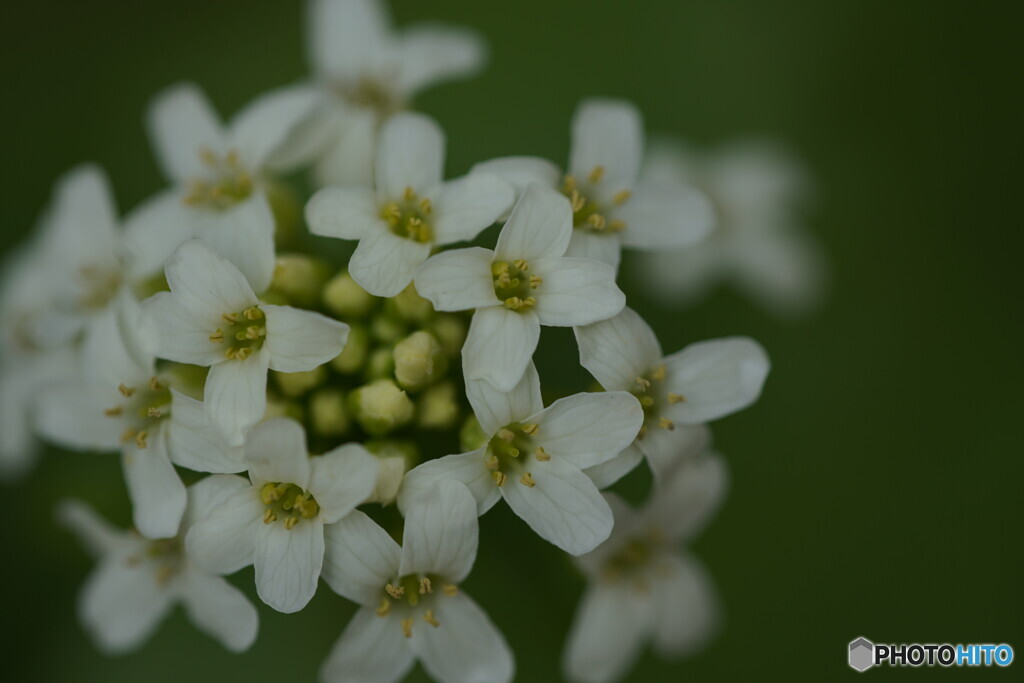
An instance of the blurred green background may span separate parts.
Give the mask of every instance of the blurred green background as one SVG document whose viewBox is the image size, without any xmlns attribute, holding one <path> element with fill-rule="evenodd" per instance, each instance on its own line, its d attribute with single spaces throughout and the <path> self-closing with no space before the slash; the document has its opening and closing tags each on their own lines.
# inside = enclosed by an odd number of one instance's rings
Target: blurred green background
<svg viewBox="0 0 1024 683">
<path fill-rule="evenodd" d="M 726 613 L 725 629 L 707 652 L 674 664 L 647 655 L 630 680 L 734 679 L 782 672 L 790 679 L 822 680 L 848 676 L 846 644 L 860 634 L 878 642 L 1009 642 L 1024 657 L 1021 581 L 1022 390 L 1019 185 L 1021 178 L 1020 112 L 1013 106 L 1021 69 L 1020 17 L 1005 12 L 1009 2 L 711 2 L 527 0 L 511 3 L 396 0 L 392 7 L 399 24 L 432 17 L 477 28 L 491 42 L 492 64 L 481 78 L 431 89 L 417 104 L 440 121 L 449 134 L 449 173 L 463 173 L 475 161 L 512 153 L 535 153 L 563 162 L 568 152 L 568 120 L 580 97 L 599 94 L 631 98 L 644 110 L 649 128 L 708 145 L 751 133 L 785 140 L 806 161 L 817 183 L 818 200 L 806 221 L 831 256 L 832 286 L 825 308 L 802 321 L 779 322 L 727 290 L 680 314 L 630 299 L 652 321 L 667 351 L 707 337 L 744 333 L 763 341 L 775 364 L 761 403 L 717 424 L 717 443 L 730 461 L 734 486 L 722 513 L 695 545 L 718 582 Z M 95 159 L 109 170 L 123 211 L 162 186 L 140 123 L 143 109 L 153 92 L 178 79 L 195 79 L 227 115 L 264 89 L 302 79 L 306 70 L 299 3 L 245 0 L 132 3 L 95 0 L 6 4 L 0 32 L 0 66 L 3 70 L 4 250 L 25 234 L 48 199 L 53 178 L 78 162 Z M 123 524 L 129 517 L 116 457 L 54 454 L 19 486 L 3 485 L 4 680 L 146 681 L 311 680 L 352 609 L 324 586 L 305 612 L 288 616 L 261 609 L 261 634 L 252 652 L 236 658 L 191 629 L 179 611 L 139 653 L 111 660 L 96 653 L 74 619 L 74 595 L 91 564 L 76 542 L 52 523 L 52 503 L 68 495 L 81 496 Z M 518 681 L 558 680 L 560 650 L 582 585 L 560 555 L 499 506 L 482 520 L 481 561 L 465 585 L 502 629 L 517 655 Z M 572 353 L 571 337 L 552 335 L 542 351 Z M 646 483 L 637 475 L 625 487 L 636 495 Z M 906 677 L 906 671 L 881 670 L 869 677 Z M 235 578 L 251 593 L 251 568 Z"/>
</svg>

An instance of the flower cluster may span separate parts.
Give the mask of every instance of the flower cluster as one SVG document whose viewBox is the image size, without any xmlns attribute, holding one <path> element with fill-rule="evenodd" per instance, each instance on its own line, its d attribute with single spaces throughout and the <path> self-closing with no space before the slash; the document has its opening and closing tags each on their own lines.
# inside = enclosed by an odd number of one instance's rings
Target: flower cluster
<svg viewBox="0 0 1024 683">
<path fill-rule="evenodd" d="M 308 81 L 261 95 L 225 125 L 197 85 L 177 84 L 155 97 L 147 117 L 153 149 L 170 185 L 120 219 L 105 174 L 96 166 L 80 166 L 63 177 L 36 233 L 6 264 L 0 301 L 4 332 L 0 368 L 3 469 L 12 472 L 29 466 L 37 437 L 69 449 L 119 453 L 133 515 L 131 531 L 115 530 L 82 502 L 67 501 L 58 514 L 99 562 L 82 592 L 81 619 L 100 648 L 119 653 L 141 645 L 178 600 L 196 626 L 233 651 L 247 650 L 257 638 L 258 610 L 223 577 L 252 565 L 259 600 L 278 612 L 299 612 L 315 595 L 320 581 L 360 607 L 320 669 L 323 681 L 396 681 L 418 661 L 434 679 L 448 683 L 512 680 L 515 659 L 498 626 L 460 587 L 475 565 L 481 518 L 501 499 L 537 536 L 573 556 L 589 584 L 565 649 L 565 675 L 577 681 L 609 681 L 624 675 L 645 637 L 670 656 L 693 650 L 710 637 L 716 614 L 712 587 L 702 566 L 678 547 L 702 527 L 726 491 L 723 460 L 711 452 L 708 423 L 751 405 L 759 396 L 770 365 L 761 345 L 743 336 L 698 342 L 668 355 L 617 284 L 621 252 L 693 249 L 713 232 L 718 205 L 694 185 L 649 171 L 640 113 L 627 101 L 585 100 L 571 121 L 571 154 L 565 170 L 542 158 L 510 157 L 480 162 L 459 178 L 444 178 L 446 136 L 438 122 L 409 108 L 413 94 L 436 82 L 477 72 L 486 56 L 482 41 L 468 30 L 428 25 L 395 30 L 374 0 L 310 0 L 308 7 L 313 75 Z M 533 360 L 544 327 L 573 328 L 580 363 L 595 382 L 574 395 L 546 395 Z M 650 499 L 639 512 L 605 491 L 645 460 L 654 475 Z"/>
</svg>

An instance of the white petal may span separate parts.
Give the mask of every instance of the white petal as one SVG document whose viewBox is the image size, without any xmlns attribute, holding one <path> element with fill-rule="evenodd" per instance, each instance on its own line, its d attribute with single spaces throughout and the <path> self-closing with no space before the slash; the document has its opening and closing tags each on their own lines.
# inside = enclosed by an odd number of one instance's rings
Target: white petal
<svg viewBox="0 0 1024 683">
<path fill-rule="evenodd" d="M 226 140 L 217 115 L 203 92 L 193 83 L 181 83 L 170 87 L 156 96 L 148 109 L 148 129 L 158 159 L 166 176 L 173 180 L 183 180 L 202 173 L 205 169 L 200 157 L 200 150 L 206 148 L 216 153 L 224 153 Z"/>
<path fill-rule="evenodd" d="M 531 361 L 519 381 L 511 390 L 503 391 L 497 389 L 485 380 L 465 379 L 466 394 L 475 415 L 485 433 L 491 436 L 501 428 L 513 422 L 522 420 L 543 410 L 539 374 Z"/>
<path fill-rule="evenodd" d="M 560 399 L 528 421 L 539 425 L 535 440 L 542 445 L 552 457 L 561 459 L 581 469 L 593 467 L 614 458 L 632 443 L 644 422 L 644 413 L 637 398 L 625 391 L 595 393 L 581 393 Z"/>
<path fill-rule="evenodd" d="M 193 209 L 197 236 L 238 269 L 253 291 L 264 292 L 272 280 L 275 262 L 275 252 L 274 239 L 275 221 L 268 199 L 263 192 L 254 192 L 248 199 L 223 211 Z"/>
<path fill-rule="evenodd" d="M 267 483 L 292 483 L 308 491 L 312 469 L 308 451 L 305 429 L 300 423 L 290 418 L 281 417 L 265 421 L 253 429 L 246 440 L 246 459 L 249 465 L 249 474 L 255 488 L 260 488 Z"/>
<path fill-rule="evenodd" d="M 639 654 L 643 640 L 650 631 L 652 618 L 649 606 L 636 600 L 625 585 L 617 582 L 588 587 L 577 609 L 563 658 L 563 668 L 568 679 L 580 683 L 609 683 L 624 677 Z"/>
<path fill-rule="evenodd" d="M 157 355 L 162 358 L 182 363 L 204 366 L 216 364 L 224 359 L 224 346 L 210 341 L 210 337 L 216 330 L 215 324 L 209 319 L 195 313 L 181 304 L 178 298 L 170 292 L 159 292 L 142 303 L 145 314 L 157 330 Z"/>
<path fill-rule="evenodd" d="M 698 190 L 684 185 L 669 189 L 662 189 L 641 185 L 633 190 L 631 197 L 625 205 L 615 211 L 614 217 L 627 223 L 620 236 L 623 245 L 629 248 L 652 250 L 681 248 L 696 244 L 711 232 L 715 219 L 713 208 L 709 200 Z"/>
<path fill-rule="evenodd" d="M 725 497 L 729 485 L 728 470 L 724 460 L 719 456 L 711 456 L 683 464 L 668 476 L 660 480 L 650 504 L 651 513 L 669 538 L 676 540 L 690 540 L 700 532 L 717 512 Z"/>
<path fill-rule="evenodd" d="M 320 75 L 354 81 L 367 72 L 386 54 L 385 50 L 391 47 L 389 40 L 390 24 L 386 4 L 377 0 L 313 0 L 308 3 L 307 30 L 310 62 Z"/>
<path fill-rule="evenodd" d="M 487 54 L 486 44 L 478 34 L 465 29 L 440 25 L 424 25 L 420 24 L 404 31 L 398 43 L 398 59 L 402 62 L 397 87 L 401 93 L 412 94 L 432 84 L 458 77 L 467 77 L 477 72 L 484 64 Z"/>
<path fill-rule="evenodd" d="M 291 137 L 312 114 L 318 102 L 319 94 L 316 90 L 301 85 L 275 89 L 260 95 L 235 116 L 230 127 L 231 142 L 238 149 L 247 168 L 254 173 L 268 165 L 278 169 L 296 165 L 282 162 L 295 160 L 286 158 Z"/>
<path fill-rule="evenodd" d="M 521 379 L 529 364 L 540 337 L 540 321 L 533 311 L 517 312 L 498 307 L 480 308 L 474 313 L 463 349 L 464 369 L 468 378 L 486 380 L 500 390 L 511 391 Z"/>
<path fill-rule="evenodd" d="M 230 574 L 253 563 L 256 527 L 261 526 L 265 507 L 261 502 L 257 491 L 250 486 L 235 493 L 204 518 L 195 522 L 186 534 L 186 548 L 189 555 L 204 569 L 219 574 Z"/>
<path fill-rule="evenodd" d="M 379 117 L 374 110 L 357 107 L 348 107 L 336 100 L 333 104 L 334 115 L 331 138 L 323 151 L 323 156 L 314 166 L 314 175 L 319 187 L 331 185 L 373 187 L 379 132 Z"/>
<path fill-rule="evenodd" d="M 611 486 L 633 470 L 643 459 L 643 453 L 635 446 L 631 445 L 616 456 L 609 460 L 593 467 L 586 468 L 584 472 L 594 483 L 600 491 Z"/>
<path fill-rule="evenodd" d="M 470 598 L 462 593 L 439 598 L 435 607 L 435 617 L 441 625 L 433 627 L 418 623 L 412 629 L 411 645 L 431 678 L 448 683 L 510 683 L 514 673 L 514 662 L 512 654 L 504 638 L 483 610 Z"/>
<path fill-rule="evenodd" d="M 568 171 L 578 179 L 586 178 L 597 165 L 604 169 L 602 184 L 610 186 L 624 185 L 621 189 L 629 189 L 638 175 L 644 144 L 642 116 L 635 106 L 628 102 L 619 100 L 592 99 L 582 102 L 572 120 L 571 153 Z"/>
<path fill-rule="evenodd" d="M 459 482 L 442 478 L 435 483 L 431 494 L 416 498 L 407 509 L 399 574 L 404 575 L 411 574 L 437 574 L 454 583 L 459 583 L 469 574 L 476 557 L 478 538 L 477 508 L 473 497 L 466 487 Z"/>
<path fill-rule="evenodd" d="M 686 424 L 704 423 L 727 415 L 753 404 L 759 396 L 770 367 L 770 362 L 763 348 L 754 340 L 743 337 L 733 337 L 694 343 L 664 360 L 668 368 L 667 390 L 684 396 L 687 401 L 674 405 L 670 415 L 673 420 Z"/>
<path fill-rule="evenodd" d="M 562 174 L 557 165 L 545 159 L 538 157 L 518 156 L 520 157 L 504 157 L 478 163 L 471 168 L 470 174 L 483 173 L 492 173 L 501 177 L 514 186 L 517 197 L 521 195 L 530 184 L 537 183 L 547 187 L 555 188 L 559 186 Z"/>
<path fill-rule="evenodd" d="M 573 555 L 585 554 L 609 537 L 613 524 L 613 517 L 608 505 L 591 480 L 575 466 L 555 458 L 545 462 L 538 462 L 531 456 L 526 465 L 535 483 L 534 487 L 527 487 L 511 476 L 501 488 L 501 493 L 514 512 L 519 516 L 541 537 Z"/>
<path fill-rule="evenodd" d="M 509 210 L 514 200 L 514 191 L 511 185 L 496 175 L 476 173 L 443 183 L 434 198 L 433 221 L 435 241 L 442 245 L 474 239 L 481 231 L 491 225 Z"/>
<path fill-rule="evenodd" d="M 377 459 L 359 444 L 345 444 L 311 460 L 311 471 L 309 489 L 314 495 L 321 509 L 321 516 L 326 524 L 330 524 L 341 519 L 369 497 L 375 488 L 378 470 Z"/>
<path fill-rule="evenodd" d="M 172 390 L 172 405 L 168 436 L 171 460 L 176 464 L 198 472 L 227 473 L 241 472 L 247 468 L 244 459 L 244 448 L 240 446 L 230 446 L 213 424 L 202 402 L 196 400 Z"/>
<path fill-rule="evenodd" d="M 585 326 L 574 328 L 580 354 L 580 362 L 606 390 L 627 390 L 633 388 L 637 378 L 646 376 L 662 359 L 661 347 L 652 329 L 635 311 L 627 307 L 614 317 Z"/>
<path fill-rule="evenodd" d="M 326 546 L 322 577 L 335 592 L 356 603 L 374 606 L 380 598 L 384 585 L 398 576 L 401 553 L 401 548 L 384 530 L 363 513 L 357 510 L 347 515 L 336 523 L 325 526 L 325 542 Z"/>
<path fill-rule="evenodd" d="M 421 497 L 430 495 L 437 481 L 448 479 L 458 481 L 468 488 L 477 503 L 477 515 L 485 514 L 501 497 L 490 472 L 484 464 L 485 448 L 466 453 L 450 455 L 424 462 L 408 472 L 402 481 L 398 496 L 398 504 L 403 513 Z"/>
<path fill-rule="evenodd" d="M 56 186 L 47 237 L 52 240 L 51 247 L 57 251 L 51 253 L 52 264 L 69 267 L 69 272 L 50 273 L 52 278 L 62 276 L 76 278 L 78 274 L 70 268 L 96 267 L 117 271 L 121 237 L 113 197 L 108 178 L 101 168 L 92 164 L 84 164 L 76 167 L 61 177 Z M 80 293 L 80 284 L 72 281 L 72 293 Z"/>
<path fill-rule="evenodd" d="M 660 655 L 667 657 L 679 657 L 695 653 L 706 645 L 715 632 L 719 621 L 719 607 L 714 585 L 703 566 L 693 557 L 685 555 L 666 558 L 666 568 L 653 588 L 657 594 L 654 636 L 654 646 Z"/>
<path fill-rule="evenodd" d="M 442 252 L 428 259 L 416 272 L 415 279 L 417 292 L 432 303 L 437 311 L 460 311 L 499 305 L 500 301 L 495 294 L 491 266 L 494 254 L 491 250 L 477 247 Z"/>
<path fill-rule="evenodd" d="M 246 279 L 236 266 L 226 259 L 221 257 L 207 245 L 197 240 L 191 240 L 181 245 L 168 260 L 165 266 L 166 277 L 176 303 L 191 315 L 214 323 L 221 320 L 222 314 L 239 312 L 258 303 L 256 296 Z"/>
<path fill-rule="evenodd" d="M 79 615 L 100 649 L 109 654 L 123 653 L 136 649 L 152 635 L 171 608 L 173 593 L 160 585 L 150 563 L 132 565 L 125 556 L 113 555 L 100 564 L 89 577 L 82 589 L 78 604 Z"/>
<path fill-rule="evenodd" d="M 127 266 L 136 279 L 141 280 L 161 272 L 168 257 L 184 242 L 195 236 L 196 225 L 192 215 L 195 209 L 185 205 L 181 188 L 173 187 L 146 200 L 132 211 L 125 219 L 125 234 L 124 241 L 127 254 Z"/>
<path fill-rule="evenodd" d="M 120 404 L 123 398 L 113 392 L 116 385 L 100 385 L 94 382 L 79 381 L 54 384 L 38 392 L 32 412 L 34 419 L 32 427 L 39 436 L 69 449 L 84 450 L 115 451 L 119 449 L 122 435 L 127 425 L 124 420 L 105 416 L 104 411 Z M 27 398 L 23 391 L 16 398 L 20 404 Z"/>
<path fill-rule="evenodd" d="M 293 529 L 287 529 L 283 522 L 258 525 L 255 535 L 255 582 L 260 599 L 275 610 L 286 613 L 293 613 L 302 609 L 315 594 L 324 556 L 324 539 L 323 522 L 318 518 L 300 521 Z"/>
<path fill-rule="evenodd" d="M 619 313 L 625 305 L 625 296 L 615 282 L 615 270 L 609 265 L 588 259 L 569 258 L 537 259 L 531 266 L 544 280 L 535 291 L 537 303 L 535 309 L 542 325 L 561 326 L 584 325 L 609 318 Z"/>
<path fill-rule="evenodd" d="M 806 236 L 790 230 L 772 230 L 746 236 L 731 252 L 733 267 L 738 284 L 753 298 L 773 312 L 783 315 L 798 315 L 807 312 L 820 302 L 825 292 L 827 270 L 824 256 L 820 247 Z"/>
<path fill-rule="evenodd" d="M 57 508 L 56 515 L 61 524 L 75 534 L 79 541 L 93 557 L 100 558 L 115 551 L 125 543 L 126 533 L 115 527 L 96 513 L 91 506 L 79 500 L 72 499 L 60 501 Z"/>
<path fill-rule="evenodd" d="M 310 371 L 338 356 L 347 341 L 349 325 L 315 312 L 290 307 L 266 304 L 261 307 L 266 317 L 266 345 L 270 352 L 270 369 L 284 373 Z"/>
<path fill-rule="evenodd" d="M 182 534 L 186 533 L 191 526 L 211 516 L 234 495 L 242 491 L 246 491 L 252 496 L 252 484 L 246 479 L 239 476 L 225 474 L 206 476 L 187 488 L 188 500 L 185 513 L 182 519 Z"/>
<path fill-rule="evenodd" d="M 500 232 L 495 250 L 497 259 L 508 261 L 519 259 L 531 260 L 546 257 L 558 257 L 564 254 L 572 234 L 572 209 L 567 198 L 553 189 L 535 184 L 528 186 L 514 207 L 508 221 Z"/>
<path fill-rule="evenodd" d="M 360 241 L 349 262 L 349 272 L 358 284 L 374 296 L 393 297 L 403 290 L 412 281 L 417 269 L 429 257 L 431 246 L 427 243 L 422 243 L 400 237 L 381 226 L 377 226 L 366 234 Z"/>
<path fill-rule="evenodd" d="M 358 610 L 332 649 L 320 672 L 320 679 L 326 683 L 395 683 L 406 676 L 414 664 L 414 655 L 402 631 L 399 618 L 395 616 L 381 618 L 376 615 L 373 607 Z"/>
<path fill-rule="evenodd" d="M 421 194 L 429 191 L 441 182 L 445 156 L 445 144 L 444 133 L 434 120 L 424 115 L 412 113 L 397 113 L 388 120 L 381 129 L 376 168 L 376 187 L 379 195 L 395 201 L 401 198 L 407 187 Z"/>
<path fill-rule="evenodd" d="M 186 507 L 187 496 L 185 487 L 169 459 L 165 435 L 161 432 L 150 436 L 146 449 L 140 449 L 133 443 L 125 444 L 122 453 L 122 467 L 133 508 L 133 523 L 140 533 L 148 538 L 170 538 L 177 535 L 181 519 Z"/>
<path fill-rule="evenodd" d="M 356 187 L 327 187 L 316 192 L 305 205 L 305 216 L 311 233 L 318 235 L 352 240 L 360 239 L 381 222 L 376 196 L 372 189 Z"/>
<path fill-rule="evenodd" d="M 646 432 L 644 438 L 637 441 L 637 445 L 645 454 L 656 481 L 662 481 L 680 467 L 692 462 L 707 452 L 711 442 L 711 432 L 707 425 L 676 425 L 674 429 L 669 431 L 661 429 L 649 428 Z"/>
<path fill-rule="evenodd" d="M 197 571 L 188 571 L 183 578 L 181 590 L 182 601 L 190 619 L 198 628 L 214 638 L 230 651 L 237 653 L 247 650 L 255 640 L 258 627 L 258 612 L 244 594 L 221 577 Z"/>
<path fill-rule="evenodd" d="M 573 231 L 570 243 L 565 253 L 567 257 L 590 259 L 604 263 L 618 269 L 621 258 L 621 243 L 619 237 L 613 234 L 600 234 L 584 230 L 577 229 Z"/>
<path fill-rule="evenodd" d="M 266 384 L 270 352 L 265 348 L 245 360 L 229 360 L 213 366 L 208 373 L 204 393 L 206 410 L 213 423 L 230 445 L 241 445 L 244 440 L 244 433 L 262 418 L 266 409 Z"/>
</svg>

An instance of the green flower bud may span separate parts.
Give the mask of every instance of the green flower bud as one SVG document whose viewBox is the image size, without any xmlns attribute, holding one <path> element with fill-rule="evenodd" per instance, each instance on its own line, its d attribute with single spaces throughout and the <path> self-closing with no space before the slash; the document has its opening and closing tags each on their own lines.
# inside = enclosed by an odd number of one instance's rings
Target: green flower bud
<svg viewBox="0 0 1024 683">
<path fill-rule="evenodd" d="M 367 380 L 371 380 L 387 378 L 392 378 L 394 370 L 394 362 L 392 351 L 388 348 L 376 348 L 370 354 L 365 367 L 365 375 Z"/>
<path fill-rule="evenodd" d="M 459 414 L 459 406 L 455 386 L 452 382 L 443 382 L 430 388 L 419 397 L 418 404 L 418 425 L 425 429 L 445 429 L 453 426 Z"/>
<path fill-rule="evenodd" d="M 372 337 L 378 341 L 387 344 L 392 344 L 398 341 L 405 333 L 405 326 L 399 319 L 385 315 L 377 315 L 371 322 L 370 332 Z"/>
<path fill-rule="evenodd" d="M 340 436 L 348 430 L 350 423 L 345 407 L 345 397 L 341 390 L 324 388 L 319 390 L 312 395 L 309 404 L 309 412 L 313 430 L 320 435 L 333 437 Z"/>
<path fill-rule="evenodd" d="M 430 301 L 418 295 L 412 283 L 407 288 L 394 297 L 388 300 L 388 308 L 401 319 L 409 323 L 420 324 L 427 322 L 434 315 L 434 310 Z"/>
<path fill-rule="evenodd" d="M 276 260 L 273 278 L 270 286 L 271 290 L 282 295 L 291 303 L 300 307 L 313 308 L 318 303 L 323 285 L 329 275 L 328 266 L 323 262 L 305 255 L 297 254 L 279 254 Z"/>
<path fill-rule="evenodd" d="M 365 327 L 358 325 L 352 325 L 350 329 L 346 344 L 341 353 L 331 361 L 331 366 L 338 372 L 342 374 L 353 374 L 359 370 L 365 365 L 369 343 L 369 335 Z"/>
<path fill-rule="evenodd" d="M 395 376 L 401 386 L 408 389 L 421 388 L 443 374 L 444 370 L 440 344 L 432 335 L 424 331 L 417 331 L 394 346 L 393 357 L 395 372 Z"/>
<path fill-rule="evenodd" d="M 300 231 L 299 229 L 303 220 L 303 205 L 293 188 L 282 182 L 269 181 L 264 180 L 264 192 L 269 202 L 275 221 L 275 242 L 279 248 L 291 245 Z"/>
<path fill-rule="evenodd" d="M 375 302 L 375 298 L 367 292 L 346 272 L 342 272 L 330 280 L 324 288 L 322 295 L 324 303 L 331 312 L 343 317 L 362 317 L 369 313 Z"/>
<path fill-rule="evenodd" d="M 402 426 L 412 418 L 414 411 L 414 406 L 404 391 L 399 388 L 391 379 L 380 379 L 355 390 L 356 418 L 365 431 L 371 434 L 382 435 Z"/>
<path fill-rule="evenodd" d="M 459 434 L 460 444 L 460 449 L 464 452 L 468 452 L 485 446 L 489 440 L 489 435 L 485 433 L 474 415 L 470 415 L 463 424 Z"/>
<path fill-rule="evenodd" d="M 320 366 L 310 371 L 290 373 L 271 372 L 279 389 L 286 397 L 293 398 L 301 396 L 317 386 L 326 379 L 326 368 Z"/>
<path fill-rule="evenodd" d="M 443 314 L 437 317 L 432 326 L 432 331 L 441 344 L 444 351 L 449 357 L 456 357 L 460 352 L 467 333 L 467 326 L 461 315 Z"/>
</svg>

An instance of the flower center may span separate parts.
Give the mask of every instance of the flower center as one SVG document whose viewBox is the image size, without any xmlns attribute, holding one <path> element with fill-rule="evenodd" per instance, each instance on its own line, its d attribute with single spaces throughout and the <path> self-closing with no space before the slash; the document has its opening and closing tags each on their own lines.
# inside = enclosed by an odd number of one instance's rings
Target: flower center
<svg viewBox="0 0 1024 683">
<path fill-rule="evenodd" d="M 542 447 L 535 444 L 534 436 L 539 432 L 538 424 L 514 422 L 498 430 L 488 443 L 485 458 L 485 464 L 499 488 L 506 483 L 509 475 L 519 475 L 518 482 L 531 489 L 535 484 L 531 473 L 526 470 L 525 462 L 531 451 L 539 462 L 544 462 L 550 459 L 550 455 Z"/>
<path fill-rule="evenodd" d="M 608 220 L 607 213 L 611 208 L 621 206 L 627 202 L 631 195 L 629 190 L 624 189 L 614 193 L 611 207 L 603 205 L 593 197 L 601 194 L 599 190 L 604 173 L 604 166 L 595 166 L 588 175 L 585 183 L 581 185 L 573 175 L 566 175 L 563 182 L 562 193 L 570 200 L 573 212 L 573 228 L 600 234 L 620 232 L 626 228 L 626 223 L 618 219 Z"/>
<path fill-rule="evenodd" d="M 421 615 L 425 622 L 436 628 L 441 625 L 431 608 L 436 599 L 435 588 L 439 586 L 442 593 L 449 597 L 458 594 L 458 587 L 453 584 L 443 583 L 440 577 L 430 574 L 409 574 L 385 585 L 380 605 L 376 610 L 378 617 L 386 617 L 394 610 L 400 613 L 402 630 L 406 638 L 411 637 L 415 618 Z"/>
<path fill-rule="evenodd" d="M 433 241 L 433 230 L 430 221 L 432 206 L 430 199 L 426 197 L 419 198 L 414 190 L 410 187 L 406 187 L 402 197 L 399 201 L 390 202 L 383 207 L 381 216 L 386 222 L 393 233 L 401 237 L 421 243 L 428 243 Z"/>
<path fill-rule="evenodd" d="M 87 310 L 96 310 L 103 309 L 116 294 L 122 284 L 122 274 L 117 268 L 105 268 L 97 266 L 85 266 L 79 269 L 79 282 L 81 289 L 77 302 L 80 307 Z"/>
<path fill-rule="evenodd" d="M 320 507 L 311 493 L 292 483 L 271 482 L 264 485 L 260 492 L 260 498 L 266 507 L 263 519 L 264 524 L 269 524 L 279 521 L 283 521 L 286 529 L 291 531 L 302 519 L 312 519 L 319 515 Z"/>
<path fill-rule="evenodd" d="M 161 421 L 170 415 L 171 395 L 169 387 L 157 377 L 152 377 L 147 385 L 140 387 L 131 387 L 121 384 L 118 388 L 123 398 L 122 402 L 104 410 L 104 415 L 109 418 L 124 420 L 127 425 L 121 437 L 122 442 L 127 443 L 133 441 L 139 449 L 145 449 L 148 444 L 147 438 L 159 425 Z"/>
<path fill-rule="evenodd" d="M 603 575 L 606 580 L 619 580 L 629 577 L 635 578 L 651 566 L 652 562 L 659 554 L 659 550 L 664 542 L 664 537 L 658 529 L 651 529 L 646 534 L 633 537 L 621 548 L 604 562 Z"/>
<path fill-rule="evenodd" d="M 661 416 L 661 411 L 666 404 L 674 404 L 683 402 L 687 399 L 682 395 L 666 391 L 664 386 L 667 373 L 665 365 L 659 365 L 647 374 L 636 378 L 631 392 L 639 400 L 645 416 L 645 423 L 641 428 L 637 438 L 642 440 L 646 434 L 649 425 L 654 425 L 663 429 L 674 430 L 675 426 L 671 419 Z"/>
<path fill-rule="evenodd" d="M 208 169 L 206 177 L 191 180 L 188 191 L 183 201 L 189 205 L 219 210 L 227 209 L 249 197 L 253 190 L 253 178 L 242 165 L 237 151 L 233 149 L 221 156 L 209 148 L 202 148 L 199 153 L 204 166 Z"/>
<path fill-rule="evenodd" d="M 184 565 L 181 539 L 177 537 L 166 539 L 162 539 L 148 542 L 142 549 L 140 553 L 129 556 L 125 561 L 130 567 L 137 567 L 144 562 L 153 570 L 157 586 L 164 587 L 172 577 L 180 572 Z"/>
<path fill-rule="evenodd" d="M 536 299 L 533 295 L 535 290 L 544 282 L 541 277 L 535 274 L 527 275 L 528 263 L 524 260 L 518 259 L 510 263 L 503 261 L 496 261 L 492 263 L 492 277 L 495 294 L 507 309 L 516 311 L 527 310 L 536 305 Z"/>
<path fill-rule="evenodd" d="M 382 116 L 386 116 L 402 109 L 404 104 L 397 94 L 387 88 L 377 79 L 365 76 L 353 82 L 341 81 L 334 82 L 334 90 L 344 99 L 356 106 L 372 109 Z"/>
<path fill-rule="evenodd" d="M 254 306 L 237 313 L 226 313 L 221 316 L 225 326 L 217 328 L 215 332 L 208 337 L 211 342 L 225 345 L 225 357 L 232 360 L 245 360 L 262 347 L 266 336 L 265 316 L 258 306 Z"/>
</svg>

